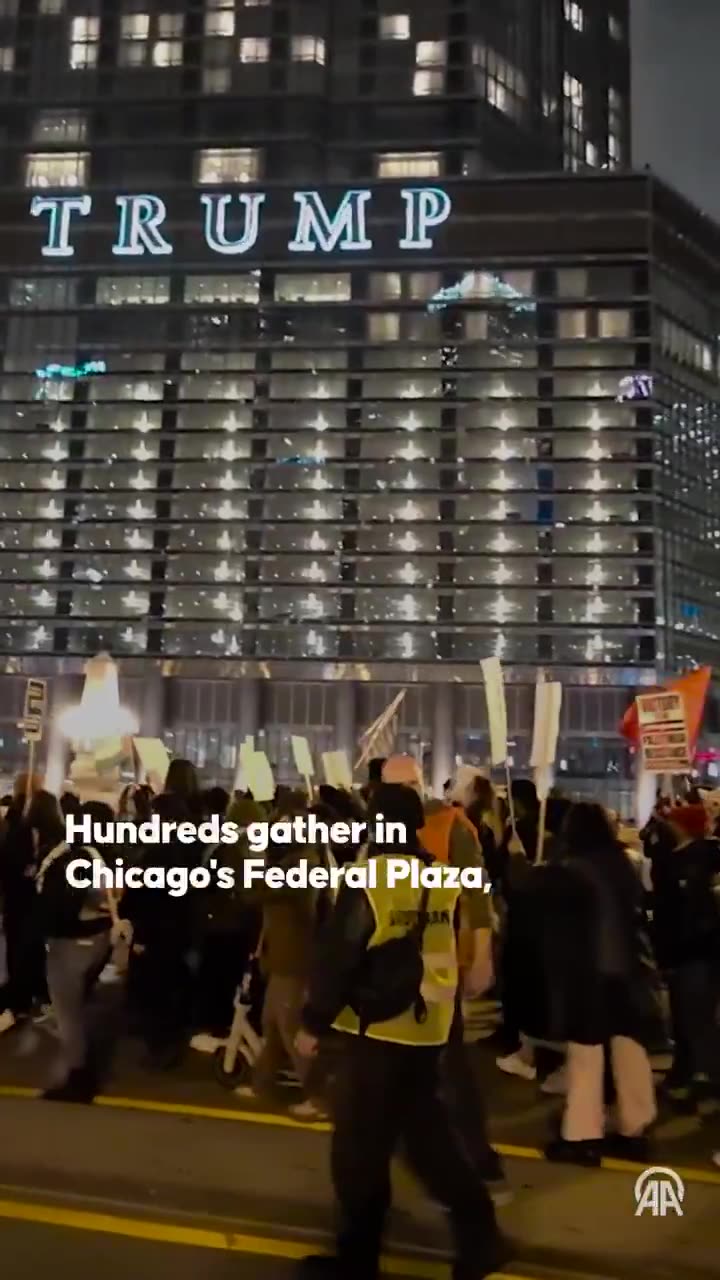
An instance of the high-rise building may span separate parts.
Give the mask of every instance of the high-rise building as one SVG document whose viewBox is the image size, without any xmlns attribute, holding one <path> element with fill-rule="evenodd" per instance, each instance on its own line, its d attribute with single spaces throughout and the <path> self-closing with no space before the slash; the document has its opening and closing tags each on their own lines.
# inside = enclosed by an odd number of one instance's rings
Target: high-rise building
<svg viewBox="0 0 720 1280">
<path fill-rule="evenodd" d="M 563 768 L 572 777 L 612 776 L 625 767 L 614 730 L 633 682 L 713 647 L 715 508 L 692 458 L 714 429 L 717 328 L 709 274 L 718 262 L 715 232 L 651 180 L 604 173 L 628 162 L 628 4 L 441 0 L 215 0 L 159 5 L 0 0 L 0 117 L 4 123 L 1 263 L 0 484 L 4 488 L 0 559 L 1 647 L 7 671 L 55 676 L 54 703 L 65 701 L 87 655 L 111 650 L 148 734 L 164 733 L 176 749 L 228 777 L 239 739 L 260 730 L 281 773 L 288 771 L 289 731 L 307 731 L 317 748 L 348 747 L 398 688 L 408 684 L 399 740 L 433 759 L 437 778 L 456 754 L 484 761 L 486 731 L 478 659 L 495 652 L 507 663 L 513 752 L 527 764 L 534 673 L 540 664 L 567 684 Z M 6 757 L 15 752 L 17 706 L 3 707 Z M 703 516 L 702 556 L 683 520 L 684 505 Z M 554 170 L 554 177 L 502 176 Z"/>
</svg>

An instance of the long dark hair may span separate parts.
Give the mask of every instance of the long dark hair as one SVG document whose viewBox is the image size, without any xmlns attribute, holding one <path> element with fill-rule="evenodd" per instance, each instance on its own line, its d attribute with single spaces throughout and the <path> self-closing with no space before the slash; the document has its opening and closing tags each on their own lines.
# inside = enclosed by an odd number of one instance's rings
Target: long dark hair
<svg viewBox="0 0 720 1280">
<path fill-rule="evenodd" d="M 59 803 L 54 794 L 44 790 L 38 790 L 32 797 L 25 819 L 27 826 L 32 830 L 37 832 L 39 848 L 44 849 L 51 848 L 65 839 L 65 825 Z"/>
<path fill-rule="evenodd" d="M 620 894 L 634 898 L 639 896 L 640 883 L 639 878 L 625 849 L 618 839 L 614 826 L 606 810 L 599 803 L 579 802 L 570 807 L 561 825 L 559 839 L 559 854 L 570 860 L 588 860 L 601 867 L 606 877 Z"/>
</svg>

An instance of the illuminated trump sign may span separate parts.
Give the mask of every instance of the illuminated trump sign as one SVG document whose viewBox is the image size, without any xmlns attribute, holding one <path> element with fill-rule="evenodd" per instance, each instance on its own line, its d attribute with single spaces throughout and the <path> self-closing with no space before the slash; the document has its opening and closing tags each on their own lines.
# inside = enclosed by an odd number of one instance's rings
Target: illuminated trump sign
<svg viewBox="0 0 720 1280">
<path fill-rule="evenodd" d="M 294 191 L 294 231 L 286 246 L 291 253 L 368 252 L 374 247 L 368 231 L 368 211 L 374 197 L 370 189 L 349 189 L 330 208 L 317 190 Z M 198 221 L 208 248 L 218 255 L 243 256 L 257 247 L 268 198 L 265 192 L 203 193 L 199 195 Z M 148 194 L 128 194 L 115 196 L 117 216 L 112 254 L 118 257 L 171 256 L 175 248 L 166 225 L 168 207 L 160 196 Z M 399 190 L 398 212 L 399 248 L 411 252 L 433 249 L 433 232 L 448 220 L 453 202 L 445 190 L 434 187 L 406 187 Z M 29 209 L 33 217 L 45 219 L 46 237 L 41 251 L 44 258 L 72 258 L 75 253 L 73 237 L 80 224 L 93 213 L 93 197 L 89 194 L 34 195 Z"/>
</svg>

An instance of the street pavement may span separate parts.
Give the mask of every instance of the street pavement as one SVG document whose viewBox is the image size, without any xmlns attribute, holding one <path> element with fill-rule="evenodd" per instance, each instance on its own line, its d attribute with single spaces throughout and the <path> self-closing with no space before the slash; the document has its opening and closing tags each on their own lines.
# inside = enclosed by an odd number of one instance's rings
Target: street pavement
<svg viewBox="0 0 720 1280">
<path fill-rule="evenodd" d="M 91 1108 L 10 1095 L 45 1085 L 55 1044 L 45 1031 L 33 1035 L 11 1032 L 0 1040 L 0 1265 L 9 1280 L 54 1270 L 60 1279 L 104 1272 L 103 1280 L 131 1274 L 135 1280 L 178 1280 L 198 1276 L 285 1280 L 293 1274 L 293 1260 L 331 1241 L 333 1223 L 327 1126 L 297 1126 L 287 1116 L 288 1093 L 278 1095 L 276 1112 L 251 1108 L 215 1082 L 210 1058 L 190 1051 L 178 1071 L 156 1074 L 142 1067 L 140 1046 L 125 1038 L 118 1044 L 104 1093 Z M 635 1217 L 634 1185 L 640 1169 L 617 1166 L 596 1171 L 551 1165 L 538 1158 L 560 1102 L 542 1096 L 535 1084 L 502 1075 L 495 1066 L 493 1048 L 481 1043 L 472 1052 L 490 1104 L 493 1138 L 503 1151 L 514 1200 L 499 1212 L 505 1230 L 517 1244 L 517 1260 L 504 1272 L 518 1280 L 640 1280 L 709 1280 L 716 1277 L 720 1243 L 720 1172 L 710 1162 L 711 1149 L 720 1147 L 720 1117 L 662 1115 L 653 1163 L 678 1170 L 687 1182 L 683 1217 Z M 429 1203 L 400 1164 L 394 1172 L 394 1211 L 387 1236 L 396 1274 L 440 1280 L 446 1271 L 447 1235 L 443 1214 Z M 493 1010 L 487 1007 L 471 1010 L 471 1037 L 492 1031 Z"/>
<path fill-rule="evenodd" d="M 107 1235 L 31 1223 L 3 1222 L 1 1229 L 3 1275 L 9 1280 L 32 1276 L 53 1276 L 60 1280 L 70 1278 L 100 1277 L 104 1280 L 195 1280 L 277 1280 L 292 1280 L 295 1264 L 282 1259 L 262 1259 L 255 1256 L 224 1252 L 210 1253 L 196 1249 L 124 1238 L 112 1237 L 109 1244 Z"/>
</svg>

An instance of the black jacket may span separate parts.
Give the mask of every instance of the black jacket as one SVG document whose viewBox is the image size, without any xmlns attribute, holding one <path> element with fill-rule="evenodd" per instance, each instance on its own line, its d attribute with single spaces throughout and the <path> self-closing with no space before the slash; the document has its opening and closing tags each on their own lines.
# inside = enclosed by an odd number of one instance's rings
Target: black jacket
<svg viewBox="0 0 720 1280">
<path fill-rule="evenodd" d="M 653 1042 L 660 1030 L 661 1016 L 654 960 L 648 942 L 641 882 L 630 862 L 604 856 L 602 851 L 587 851 L 584 857 L 564 858 L 532 868 L 522 856 L 513 856 L 508 873 L 515 893 L 523 893 L 536 918 L 539 938 L 538 956 L 543 995 L 544 1031 L 521 1027 L 543 1039 L 591 1044 L 601 1043 L 612 1036 L 623 1035 L 645 1044 Z"/>
<path fill-rule="evenodd" d="M 678 848 L 673 848 L 662 842 L 646 844 L 652 864 L 653 898 L 653 937 L 660 964 L 666 968 L 697 962 L 716 962 L 720 957 L 720 898 L 714 890 L 714 879 L 720 876 L 720 842 L 714 839 L 699 839 Z"/>
</svg>

